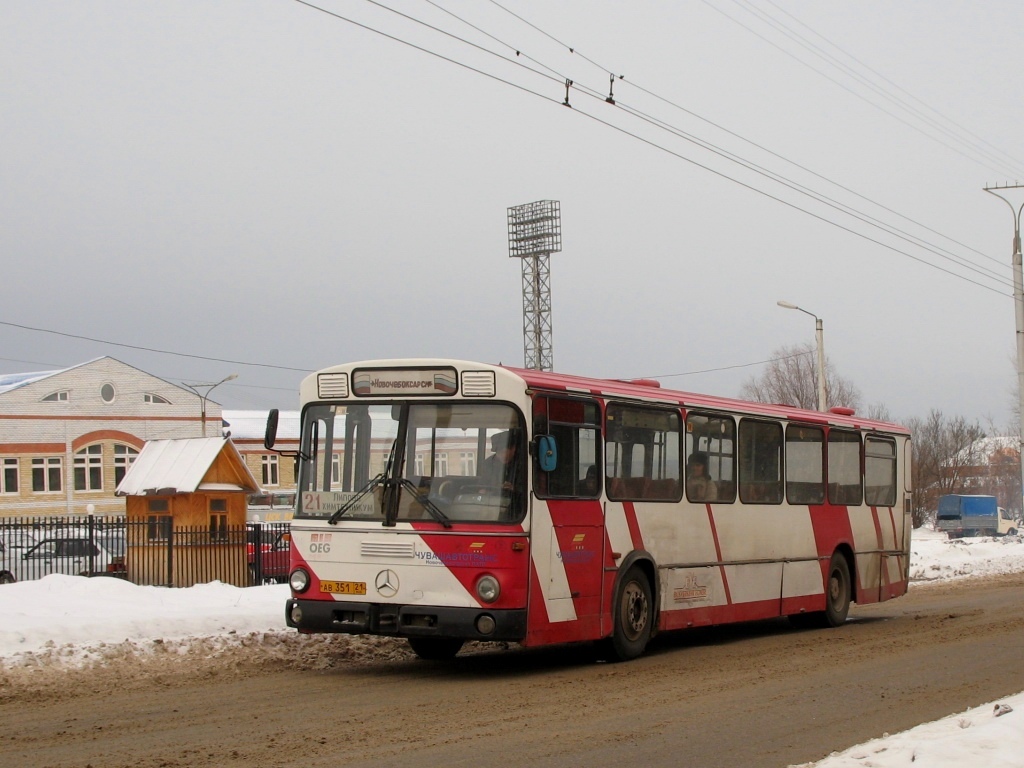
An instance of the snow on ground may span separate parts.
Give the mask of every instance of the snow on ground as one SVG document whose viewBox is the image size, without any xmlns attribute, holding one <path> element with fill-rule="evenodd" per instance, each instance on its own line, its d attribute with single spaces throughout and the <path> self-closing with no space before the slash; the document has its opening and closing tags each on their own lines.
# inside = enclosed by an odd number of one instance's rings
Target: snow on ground
<svg viewBox="0 0 1024 768">
<path fill-rule="evenodd" d="M 119 658 L 156 653 L 183 655 L 198 652 L 209 655 L 295 637 L 284 621 L 284 604 L 289 594 L 287 585 L 272 585 L 242 589 L 216 582 L 185 589 L 136 586 L 118 579 L 51 575 L 40 580 L 0 586 L 0 672 L 49 666 L 77 667 L 117 663 Z M 900 733 L 862 744 L 813 764 L 817 768 L 894 768 L 913 764 L 915 768 L 947 768 L 968 765 L 1021 766 L 1024 753 L 1024 693 Z M 1024 541 L 1022 537 L 976 538 L 948 541 L 943 534 L 921 528 L 913 533 L 911 575 L 913 583 L 969 578 L 1024 571 Z M 997 716 L 1001 707 L 1011 710 Z"/>
</svg>

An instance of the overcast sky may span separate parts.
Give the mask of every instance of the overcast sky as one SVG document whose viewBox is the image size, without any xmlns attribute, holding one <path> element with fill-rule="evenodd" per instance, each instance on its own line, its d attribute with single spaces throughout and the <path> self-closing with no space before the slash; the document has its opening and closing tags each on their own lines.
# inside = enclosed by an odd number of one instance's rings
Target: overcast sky
<svg viewBox="0 0 1024 768">
<path fill-rule="evenodd" d="M 1010 208 L 981 188 L 1024 178 L 1023 6 L 1018 0 L 846 2 L 771 0 L 576 1 L 388 0 L 383 4 L 449 32 L 450 38 L 365 0 L 271 0 L 142 2 L 138 0 L 2 0 L 0 9 L 0 374 L 65 367 L 107 354 L 174 382 L 214 381 L 238 372 L 213 395 L 227 408 L 295 408 L 302 372 L 341 362 L 391 357 L 442 356 L 523 364 L 520 263 L 507 258 L 507 207 L 546 198 L 561 201 L 563 251 L 551 257 L 555 369 L 610 378 L 656 376 L 673 388 L 733 396 L 778 347 L 814 341 L 813 318 L 775 305 L 785 299 L 823 317 L 828 358 L 861 391 L 863 404 L 884 404 L 895 419 L 924 415 L 932 408 L 1001 426 L 1009 422 L 1015 380 Z M 685 134 L 788 180 L 789 188 L 684 139 Z M 858 219 L 792 189 L 807 189 L 855 209 Z M 897 237 L 863 221 L 874 217 L 908 234 Z M 615 106 L 604 101 L 613 75 Z"/>
</svg>

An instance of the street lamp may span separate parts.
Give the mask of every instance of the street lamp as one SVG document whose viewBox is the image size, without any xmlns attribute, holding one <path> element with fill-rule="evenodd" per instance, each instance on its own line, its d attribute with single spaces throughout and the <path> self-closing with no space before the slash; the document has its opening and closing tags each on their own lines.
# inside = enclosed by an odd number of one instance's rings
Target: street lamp
<svg viewBox="0 0 1024 768">
<path fill-rule="evenodd" d="M 825 368 L 823 338 L 823 324 L 821 319 L 813 313 L 789 302 L 779 300 L 776 304 L 783 308 L 796 310 L 809 315 L 815 319 L 817 354 L 818 410 L 823 412 L 827 411 L 827 403 L 825 381 Z"/>
<path fill-rule="evenodd" d="M 1020 227 L 1021 216 L 1024 211 L 1024 202 L 1018 207 L 996 190 L 1021 190 L 1024 185 L 1017 184 L 1011 185 L 986 187 L 985 191 L 1004 201 L 1010 208 L 1014 218 L 1014 230 L 1012 264 L 1013 284 L 1013 292 L 1015 308 L 1016 340 L 1018 388 L 1019 426 L 1020 435 L 1018 447 L 1021 464 L 1022 490 L 1024 487 L 1024 265 L 1024 257 L 1022 253 Z"/>
<path fill-rule="evenodd" d="M 217 382 L 213 383 L 203 383 L 189 384 L 182 381 L 182 385 L 192 391 L 200 399 L 202 432 L 202 436 L 206 438 L 206 403 L 212 390 L 221 384 L 236 379 L 238 374 L 234 373 Z M 205 389 L 204 393 L 199 391 L 200 388 Z"/>
</svg>

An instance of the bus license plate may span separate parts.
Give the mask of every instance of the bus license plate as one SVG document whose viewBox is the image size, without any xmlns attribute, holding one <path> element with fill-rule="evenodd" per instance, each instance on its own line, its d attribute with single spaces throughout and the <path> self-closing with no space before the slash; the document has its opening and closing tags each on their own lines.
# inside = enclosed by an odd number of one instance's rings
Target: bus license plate
<svg viewBox="0 0 1024 768">
<path fill-rule="evenodd" d="M 325 580 L 320 582 L 320 592 L 325 593 L 353 595 L 366 595 L 366 582 L 330 581 Z"/>
</svg>

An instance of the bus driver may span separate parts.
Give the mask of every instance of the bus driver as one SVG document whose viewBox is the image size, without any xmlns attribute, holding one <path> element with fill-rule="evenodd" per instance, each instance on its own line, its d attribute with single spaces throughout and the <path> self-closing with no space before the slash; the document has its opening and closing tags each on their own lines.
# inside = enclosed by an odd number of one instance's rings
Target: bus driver
<svg viewBox="0 0 1024 768">
<path fill-rule="evenodd" d="M 511 489 L 515 470 L 516 450 L 516 441 L 514 431 L 502 431 L 491 436 L 491 446 L 493 454 L 482 460 L 479 475 L 481 481 L 488 485 L 499 486 L 505 489 Z"/>
</svg>

